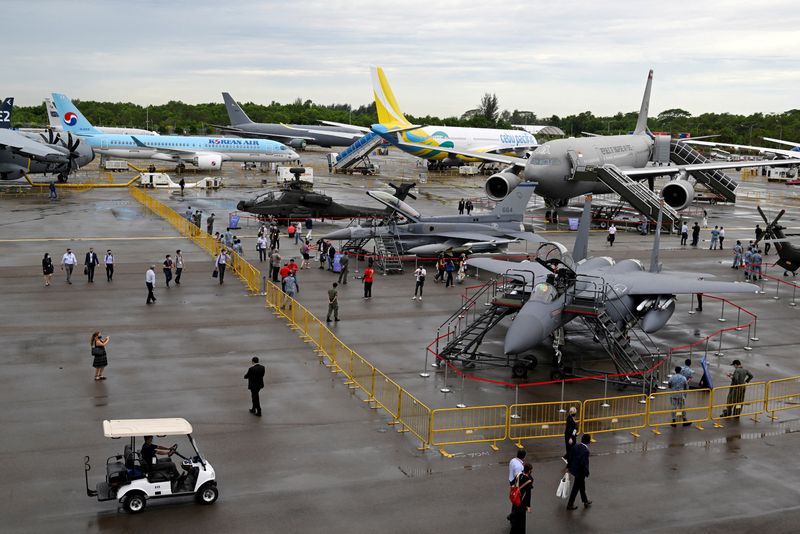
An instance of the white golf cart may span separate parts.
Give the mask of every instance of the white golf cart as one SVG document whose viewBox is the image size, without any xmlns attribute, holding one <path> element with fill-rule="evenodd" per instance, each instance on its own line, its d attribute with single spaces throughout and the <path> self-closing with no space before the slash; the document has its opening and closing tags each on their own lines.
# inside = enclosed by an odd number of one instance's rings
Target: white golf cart
<svg viewBox="0 0 800 534">
<path fill-rule="evenodd" d="M 102 501 L 117 499 L 129 513 L 138 513 L 144 510 L 148 499 L 162 498 L 194 495 L 199 504 L 212 504 L 218 499 L 218 492 L 214 469 L 201 455 L 191 434 L 193 426 L 183 418 L 104 420 L 103 427 L 105 437 L 115 439 L 130 438 L 130 443 L 124 447 L 123 453 L 106 458 L 106 481 L 97 483 L 95 491 L 89 488 L 88 473 L 91 468 L 89 456 L 85 456 L 85 474 L 87 495 Z M 162 448 L 160 453 L 168 457 L 157 459 L 154 454 L 150 462 L 144 461 L 141 453 L 136 447 L 136 437 L 144 440 L 144 436 L 164 437 L 185 435 L 195 454 L 188 458 L 179 453 L 177 443 L 166 449 Z M 180 474 L 172 460 L 174 454 L 182 459 L 180 465 L 184 472 Z"/>
</svg>

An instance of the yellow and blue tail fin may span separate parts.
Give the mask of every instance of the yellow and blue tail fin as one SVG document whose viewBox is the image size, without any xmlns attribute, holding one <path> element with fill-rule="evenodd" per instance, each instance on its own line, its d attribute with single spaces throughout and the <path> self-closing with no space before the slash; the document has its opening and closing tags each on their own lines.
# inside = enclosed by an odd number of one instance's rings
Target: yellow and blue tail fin
<svg viewBox="0 0 800 534">
<path fill-rule="evenodd" d="M 371 70 L 373 89 L 375 101 L 379 123 L 391 129 L 407 127 L 412 125 L 406 118 L 400 109 L 387 78 L 382 68 L 378 66 L 374 66 Z"/>
</svg>

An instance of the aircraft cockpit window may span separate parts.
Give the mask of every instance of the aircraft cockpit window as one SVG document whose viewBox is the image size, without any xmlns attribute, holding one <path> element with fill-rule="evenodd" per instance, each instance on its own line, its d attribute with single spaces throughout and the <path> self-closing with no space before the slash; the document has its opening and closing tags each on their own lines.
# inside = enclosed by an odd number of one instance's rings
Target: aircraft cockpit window
<svg viewBox="0 0 800 534">
<path fill-rule="evenodd" d="M 536 285 L 530 299 L 535 302 L 539 302 L 548 303 L 553 301 L 558 297 L 558 293 L 555 287 L 547 282 L 543 282 Z"/>
</svg>

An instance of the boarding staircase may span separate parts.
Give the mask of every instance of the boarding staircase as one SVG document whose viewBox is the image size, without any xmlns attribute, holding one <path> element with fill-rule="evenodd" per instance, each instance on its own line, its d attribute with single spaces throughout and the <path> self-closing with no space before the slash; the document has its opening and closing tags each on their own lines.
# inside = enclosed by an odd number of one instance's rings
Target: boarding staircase
<svg viewBox="0 0 800 534">
<path fill-rule="evenodd" d="M 383 143 L 383 139 L 371 131 L 359 139 L 341 152 L 337 154 L 337 160 L 333 166 L 335 170 L 339 171 L 348 169 L 363 159 L 368 159 L 369 154 L 380 145 Z"/>
<path fill-rule="evenodd" d="M 374 238 L 376 257 L 376 262 L 378 266 L 385 274 L 396 273 L 401 273 L 403 269 L 401 258 L 403 250 L 402 245 L 394 234 L 378 236 Z"/>
<path fill-rule="evenodd" d="M 446 361 L 460 362 L 464 368 L 474 368 L 477 363 L 496 366 L 509 366 L 510 358 L 505 356 L 499 357 L 478 350 L 485 337 L 502 319 L 518 312 L 527 299 L 527 295 L 519 284 L 492 280 L 477 289 L 472 295 L 467 296 L 459 309 L 440 325 L 439 331 L 448 333 L 442 341 L 443 345 L 440 349 L 437 342 L 437 353 L 440 357 L 439 362 Z"/>
<path fill-rule="evenodd" d="M 735 202 L 736 198 L 736 190 L 738 186 L 737 182 L 731 179 L 722 170 L 712 170 L 710 171 L 693 171 L 691 174 L 698 182 L 703 184 L 716 193 L 724 197 L 727 202 Z M 683 143 L 678 140 L 671 140 L 670 160 L 677 165 L 693 165 L 706 163 L 710 162 L 707 158 L 687 144 Z"/>
<path fill-rule="evenodd" d="M 595 168 L 597 178 L 626 201 L 637 210 L 651 220 L 657 220 L 659 212 L 662 208 L 660 198 L 643 183 L 631 178 L 614 165 L 606 164 Z M 663 222 L 674 229 L 678 223 L 680 218 L 677 212 L 669 206 L 663 205 Z"/>
<path fill-rule="evenodd" d="M 567 299 L 568 303 L 563 312 L 577 314 L 586 325 L 610 357 L 618 373 L 626 375 L 620 383 L 644 382 L 652 387 L 657 385 L 661 369 L 657 365 L 662 357 L 655 342 L 643 331 L 634 331 L 635 323 L 627 324 L 623 328 L 608 315 L 606 304 L 607 296 L 615 296 L 615 290 L 598 278 L 579 275 L 575 283 L 568 291 Z M 623 305 L 619 299 L 614 299 L 614 305 L 617 310 Z M 632 343 L 632 335 L 640 349 L 635 348 Z"/>
</svg>

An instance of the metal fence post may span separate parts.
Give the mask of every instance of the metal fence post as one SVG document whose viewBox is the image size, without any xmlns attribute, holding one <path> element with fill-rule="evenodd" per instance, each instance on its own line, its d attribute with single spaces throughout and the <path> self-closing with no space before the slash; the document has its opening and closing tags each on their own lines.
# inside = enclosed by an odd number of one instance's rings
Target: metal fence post
<svg viewBox="0 0 800 534">
<path fill-rule="evenodd" d="M 690 315 L 694 315 L 696 312 L 695 313 L 694 300 L 694 293 L 691 294 L 690 309 L 688 313 Z"/>
<path fill-rule="evenodd" d="M 795 298 L 796 290 L 797 286 L 794 284 L 792 284 L 793 288 L 792 297 L 791 303 L 790 301 L 789 306 L 795 307 L 796 305 Z"/>
<path fill-rule="evenodd" d="M 445 367 L 444 374 L 444 384 L 442 388 L 440 388 L 440 392 L 446 394 L 452 391 L 451 390 L 447 385 L 448 379 L 448 377 L 449 363 L 445 361 L 444 363 Z"/>
<path fill-rule="evenodd" d="M 753 323 L 753 336 L 749 338 L 752 341 L 759 341 L 759 339 L 757 335 L 757 317 L 755 317 Z"/>
<path fill-rule="evenodd" d="M 776 280 L 776 293 L 774 297 L 773 296 L 773 300 L 780 300 L 779 291 L 781 283 L 780 280 Z"/>
<path fill-rule="evenodd" d="M 465 379 L 465 375 L 461 374 L 461 398 L 460 402 L 456 405 L 456 407 L 461 408 L 466 408 L 466 404 L 464 402 L 464 393 Z"/>
<path fill-rule="evenodd" d="M 726 320 L 724 317 L 725 304 L 725 300 L 723 298 L 722 303 L 721 310 L 721 314 L 719 318 L 718 319 L 719 322 L 726 322 Z"/>
<path fill-rule="evenodd" d="M 750 346 L 750 342 L 751 324 L 748 324 L 748 331 L 745 345 L 742 349 L 746 351 L 751 351 L 752 347 Z"/>
<path fill-rule="evenodd" d="M 519 399 L 518 398 L 519 386 L 515 384 L 515 394 L 514 409 L 515 409 L 514 413 L 510 415 L 511 420 L 512 419 L 519 419 L 520 415 L 516 412 Z"/>
<path fill-rule="evenodd" d="M 724 331 L 725 330 L 721 330 L 719 333 L 719 342 L 717 352 L 715 352 L 715 356 L 721 357 L 725 355 L 722 351 L 722 339 Z"/>
</svg>

